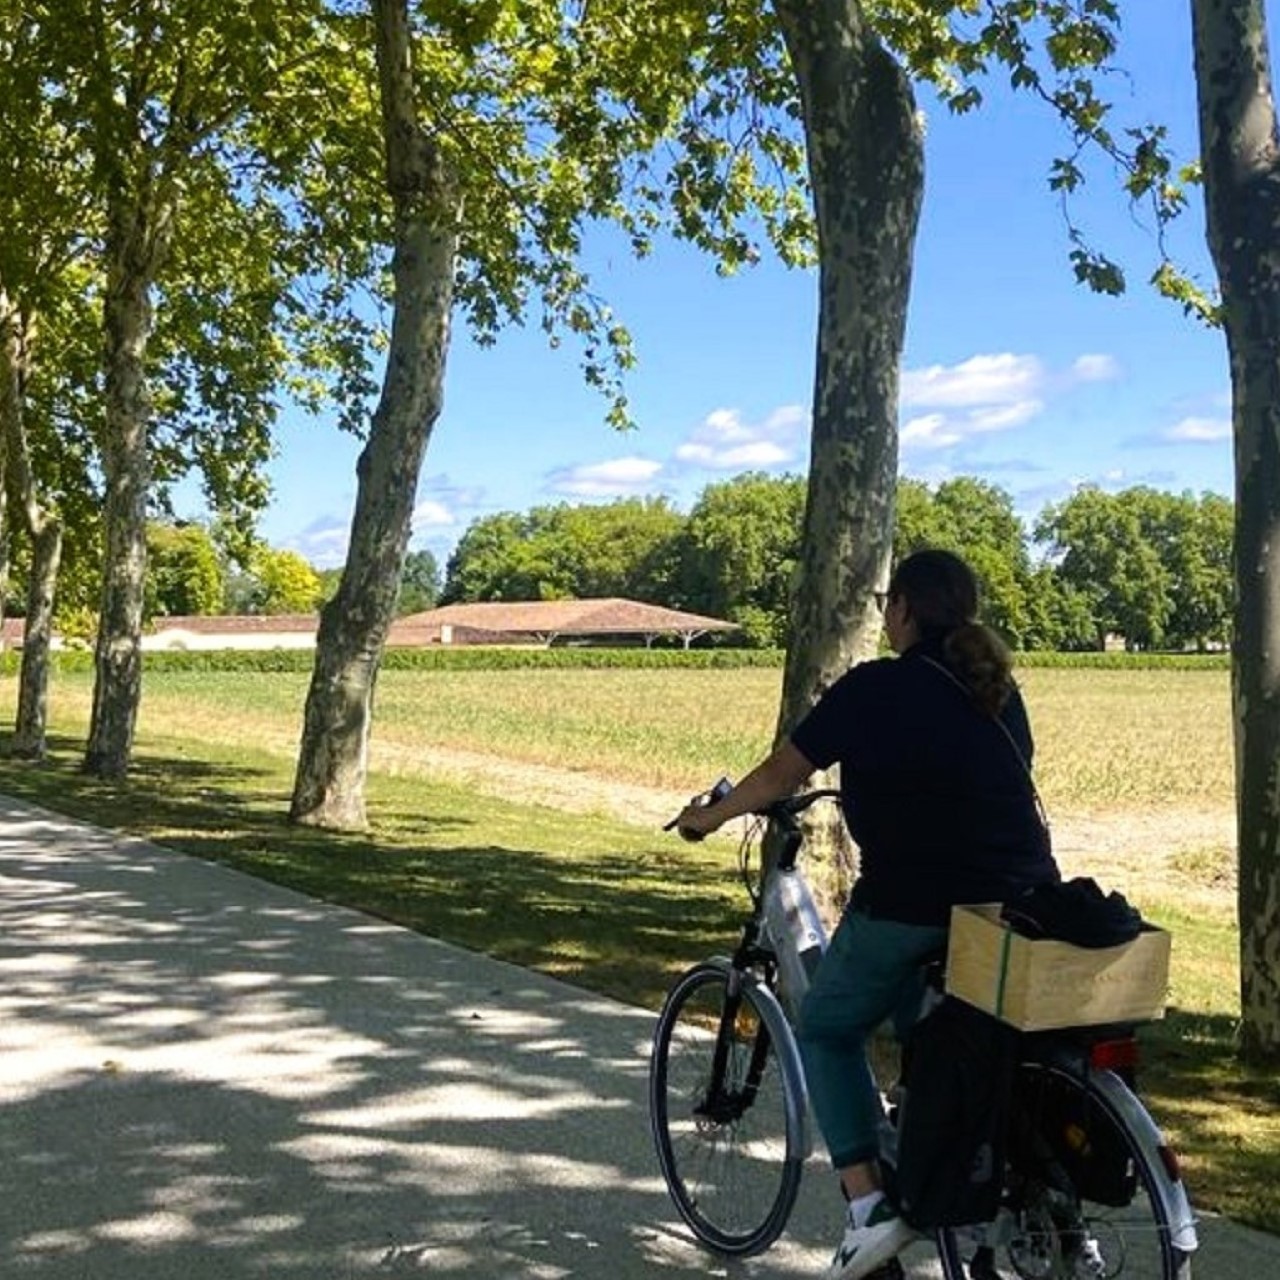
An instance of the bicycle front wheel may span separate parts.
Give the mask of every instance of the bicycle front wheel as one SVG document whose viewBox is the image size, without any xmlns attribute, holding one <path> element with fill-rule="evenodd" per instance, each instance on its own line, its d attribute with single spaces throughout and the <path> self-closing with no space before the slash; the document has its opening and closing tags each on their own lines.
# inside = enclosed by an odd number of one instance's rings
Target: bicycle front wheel
<svg viewBox="0 0 1280 1280">
<path fill-rule="evenodd" d="M 650 1072 L 650 1118 L 660 1164 L 675 1206 L 700 1241 L 723 1254 L 748 1257 L 769 1247 L 782 1231 L 795 1201 L 803 1168 L 805 1105 L 802 1086 L 788 1066 L 795 1057 L 786 1020 L 766 992 L 722 965 L 707 961 L 686 973 L 668 995 L 655 1030 Z M 781 1051 L 775 1040 L 786 1038 Z"/>
</svg>

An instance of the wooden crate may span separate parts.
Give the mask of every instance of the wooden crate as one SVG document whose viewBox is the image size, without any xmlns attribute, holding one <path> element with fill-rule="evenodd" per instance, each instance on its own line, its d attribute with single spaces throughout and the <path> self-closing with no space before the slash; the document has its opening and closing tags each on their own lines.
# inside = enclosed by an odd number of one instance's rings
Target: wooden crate
<svg viewBox="0 0 1280 1280">
<path fill-rule="evenodd" d="M 999 903 L 953 907 L 945 984 L 948 992 L 1025 1031 L 1159 1019 L 1165 1014 L 1171 937 L 1167 932 L 1150 926 L 1131 942 L 1114 947 L 1098 949 L 1083 948 L 1055 940 L 1034 940 L 1021 936 L 1001 922 Z"/>
</svg>

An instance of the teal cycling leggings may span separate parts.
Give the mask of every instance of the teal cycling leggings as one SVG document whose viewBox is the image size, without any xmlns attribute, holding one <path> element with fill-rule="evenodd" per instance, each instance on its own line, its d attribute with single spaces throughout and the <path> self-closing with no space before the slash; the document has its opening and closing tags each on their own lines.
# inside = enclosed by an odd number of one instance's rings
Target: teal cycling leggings
<svg viewBox="0 0 1280 1280">
<path fill-rule="evenodd" d="M 875 919 L 851 907 L 843 915 L 801 1007 L 798 1036 L 812 1106 L 834 1166 L 839 1169 L 876 1158 L 879 1148 L 878 1133 L 883 1117 L 880 1095 L 867 1058 L 867 1040 L 880 1024 L 892 1017 L 901 1032 L 914 1019 L 922 993 L 919 976 L 922 963 L 945 948 L 948 929 Z"/>
</svg>

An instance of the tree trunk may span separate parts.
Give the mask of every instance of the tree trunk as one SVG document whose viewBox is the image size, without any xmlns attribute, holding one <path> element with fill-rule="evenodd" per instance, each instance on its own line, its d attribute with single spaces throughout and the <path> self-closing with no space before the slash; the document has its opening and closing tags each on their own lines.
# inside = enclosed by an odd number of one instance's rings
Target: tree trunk
<svg viewBox="0 0 1280 1280">
<path fill-rule="evenodd" d="M 817 217 L 820 262 L 819 317 L 809 482 L 777 734 L 782 739 L 825 689 L 855 661 L 874 653 L 881 628 L 873 593 L 885 583 L 892 548 L 897 460 L 897 398 L 915 237 L 923 191 L 923 140 L 910 82 L 902 67 L 868 30 L 858 0 L 774 0 L 802 97 L 808 163 Z M 816 834 L 824 844 L 843 839 L 837 821 Z"/>
<path fill-rule="evenodd" d="M 5 602 L 8 590 L 11 560 L 10 553 L 9 492 L 11 487 L 9 458 L 11 424 L 19 422 L 22 409 L 22 381 L 20 317 L 3 283 L 0 279 L 0 629 L 5 619 Z M 4 651 L 3 637 L 0 633 L 0 656 Z"/>
<path fill-rule="evenodd" d="M 14 755 L 29 759 L 43 759 L 46 753 L 49 657 L 52 639 L 54 600 L 62 549 L 62 528 L 60 520 L 42 512 L 34 524 L 28 518 L 32 541 L 32 559 L 26 604 L 26 615 L 19 689 L 18 709 L 13 745 Z"/>
<path fill-rule="evenodd" d="M 460 210 L 443 158 L 419 126 L 414 98 L 410 34 L 405 0 L 374 0 L 388 185 L 395 210 L 394 280 L 395 310 L 381 396 L 358 467 L 358 490 L 347 559 L 337 594 L 321 613 L 315 665 L 307 699 L 291 812 L 295 822 L 342 829 L 364 826 L 367 752 L 377 671 L 394 611 L 411 529 L 411 518 L 422 461 L 432 428 L 441 409 Z"/>
<path fill-rule="evenodd" d="M 1237 788 L 1242 1034 L 1241 1053 L 1258 1063 L 1280 1063 L 1280 164 L 1280 138 L 1273 104 L 1264 0 L 1193 0 L 1195 60 L 1209 242 L 1220 284 L 1232 382 L 1236 491 L 1233 686 Z"/>
<path fill-rule="evenodd" d="M 128 773 L 141 690 L 141 638 L 146 560 L 145 525 L 150 466 L 148 442 L 150 407 L 145 375 L 146 350 L 152 329 L 151 286 L 167 245 L 168 216 L 120 198 L 109 219 L 107 289 L 104 303 L 106 410 L 102 456 L 105 483 L 103 583 L 95 653 L 95 681 L 89 737 L 83 766 L 86 772 L 104 779 L 118 779 Z"/>
<path fill-rule="evenodd" d="M 62 523 L 38 501 L 30 448 L 25 429 L 23 391 L 30 355 L 28 348 L 29 325 L 0 286 L 0 359 L 3 363 L 3 391 L 0 395 L 0 425 L 5 461 L 5 490 L 12 493 L 12 506 L 20 513 L 32 543 L 32 560 L 27 595 L 17 714 L 12 753 L 28 759 L 42 759 L 46 752 L 47 698 L 54 598 L 62 546 Z"/>
</svg>

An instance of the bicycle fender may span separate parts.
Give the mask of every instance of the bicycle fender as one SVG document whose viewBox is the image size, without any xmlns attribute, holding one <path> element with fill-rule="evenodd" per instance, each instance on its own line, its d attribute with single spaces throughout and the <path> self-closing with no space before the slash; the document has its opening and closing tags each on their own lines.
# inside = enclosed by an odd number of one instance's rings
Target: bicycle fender
<svg viewBox="0 0 1280 1280">
<path fill-rule="evenodd" d="M 807 1086 L 794 1031 L 777 997 L 770 988 L 751 973 L 736 968 L 727 956 L 712 956 L 705 963 L 722 970 L 731 983 L 735 975 L 751 993 L 765 1023 L 785 1080 L 785 1103 L 789 1118 L 788 1133 L 796 1134 L 796 1139 L 788 1142 L 788 1157 L 806 1160 L 813 1151 L 813 1143 L 809 1115 Z"/>
<path fill-rule="evenodd" d="M 1167 1146 L 1163 1134 L 1141 1101 L 1115 1072 L 1103 1069 L 1091 1069 L 1088 1074 L 1088 1086 L 1119 1119 L 1137 1140 L 1170 1223 L 1171 1241 L 1176 1249 L 1189 1253 L 1199 1248 L 1195 1222 L 1184 1183 L 1172 1177 L 1159 1151 Z"/>
</svg>

